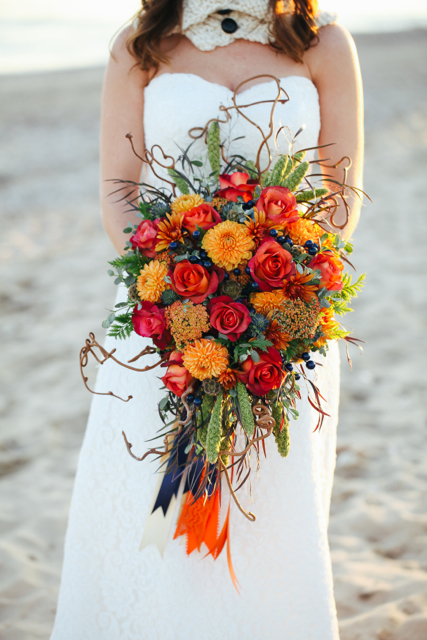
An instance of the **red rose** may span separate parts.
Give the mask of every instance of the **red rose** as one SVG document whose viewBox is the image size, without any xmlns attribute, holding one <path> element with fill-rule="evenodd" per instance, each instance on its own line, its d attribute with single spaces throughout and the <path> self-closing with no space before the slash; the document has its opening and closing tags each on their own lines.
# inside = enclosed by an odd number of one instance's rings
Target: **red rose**
<svg viewBox="0 0 427 640">
<path fill-rule="evenodd" d="M 232 341 L 236 341 L 241 334 L 247 329 L 251 321 L 249 312 L 245 305 L 234 301 L 231 297 L 224 295 L 212 299 L 209 304 L 208 308 L 210 313 L 210 321 L 213 327 L 221 333 L 226 335 Z"/>
<path fill-rule="evenodd" d="M 172 289 L 181 297 L 188 298 L 195 303 L 201 303 L 209 295 L 215 292 L 221 279 L 218 274 L 222 275 L 223 271 L 213 268 L 210 272 L 201 265 L 196 264 L 192 264 L 187 260 L 183 260 L 170 270 L 168 275 L 170 276 Z"/>
<path fill-rule="evenodd" d="M 206 203 L 204 203 L 184 213 L 183 227 L 189 230 L 190 234 L 198 227 L 207 230 L 211 228 L 220 222 L 221 222 L 221 218 L 217 211 L 213 207 Z"/>
<path fill-rule="evenodd" d="M 320 270 L 321 274 L 320 279 L 320 287 L 324 287 L 330 291 L 341 291 L 343 287 L 342 278 L 342 272 L 344 267 L 342 261 L 331 252 L 327 251 L 322 253 L 318 253 L 309 263 L 309 267 L 314 270 Z"/>
<path fill-rule="evenodd" d="M 171 335 L 165 327 L 165 313 L 164 309 L 160 309 L 154 304 L 147 301 L 140 303 L 141 308 L 138 311 L 138 305 L 135 306 L 132 317 L 132 322 L 134 330 L 138 335 L 145 337 L 151 337 L 158 348 L 164 349 L 169 343 L 171 339 Z"/>
<path fill-rule="evenodd" d="M 157 243 L 158 222 L 157 218 L 153 221 L 149 220 L 143 220 L 139 225 L 134 235 L 130 239 L 133 249 L 139 248 L 140 252 L 147 257 L 153 258 L 156 254 L 155 247 Z"/>
<path fill-rule="evenodd" d="M 280 246 L 276 241 L 271 238 L 267 238 L 262 242 L 257 251 L 248 264 L 253 278 L 258 284 L 262 291 L 269 291 L 273 289 L 282 287 L 286 277 L 293 275 L 294 271 L 291 254 Z"/>
<path fill-rule="evenodd" d="M 161 379 L 166 387 L 180 398 L 188 388 L 193 380 L 194 379 L 186 368 L 182 365 L 182 353 L 175 351 L 171 355 L 168 364 L 167 372 Z"/>
<path fill-rule="evenodd" d="M 235 172 L 232 174 L 223 174 L 219 176 L 219 180 L 221 189 L 216 195 L 219 197 L 223 197 L 233 202 L 237 202 L 237 197 L 241 196 L 245 202 L 247 202 L 252 199 L 253 192 L 257 185 L 256 181 L 250 180 L 249 181 L 250 175 L 244 172 Z"/>
<path fill-rule="evenodd" d="M 269 347 L 267 351 L 257 351 L 259 358 L 259 362 L 254 362 L 250 356 L 245 360 L 241 367 L 243 371 L 238 373 L 239 378 L 247 387 L 249 391 L 258 396 L 262 396 L 272 389 L 279 388 L 283 377 L 282 366 L 282 360 L 279 351 L 273 347 Z"/>
<path fill-rule="evenodd" d="M 299 219 L 299 215 L 295 196 L 287 187 L 264 187 L 256 204 L 256 208 L 260 211 L 264 211 L 267 219 L 282 227 L 288 223 L 295 222 Z"/>
</svg>

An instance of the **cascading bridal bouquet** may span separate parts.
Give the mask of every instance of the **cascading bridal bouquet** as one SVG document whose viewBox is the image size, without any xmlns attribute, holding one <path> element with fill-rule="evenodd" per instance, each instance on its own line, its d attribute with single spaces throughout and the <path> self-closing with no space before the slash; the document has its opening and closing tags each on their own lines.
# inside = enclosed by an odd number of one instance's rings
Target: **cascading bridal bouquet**
<svg viewBox="0 0 427 640">
<path fill-rule="evenodd" d="M 318 429 L 324 417 L 321 391 L 306 373 L 316 368 L 316 356 L 325 356 L 331 341 L 357 342 L 336 318 L 349 312 L 348 302 L 362 287 L 363 275 L 354 283 L 344 269 L 353 246 L 339 237 L 334 219 L 339 197 L 346 207 L 346 171 L 342 185 L 328 177 L 335 190 L 313 186 L 314 175 L 304 150 L 294 153 L 292 140 L 289 152 L 261 169 L 261 155 L 271 158 L 269 142 L 274 136 L 273 116 L 276 105 L 289 99 L 277 80 L 278 95 L 272 102 L 269 132 L 263 136 L 255 162 L 240 155 L 226 156 L 221 129 L 233 110 L 251 122 L 234 98 L 232 107 L 220 107 L 226 118 L 212 120 L 202 129 L 191 129 L 190 136 L 206 142 L 208 162 L 190 158 L 191 146 L 176 160 L 162 153 L 162 161 L 155 160 L 153 147 L 142 159 L 166 186 L 159 189 L 150 184 L 140 183 L 139 202 L 129 202 L 141 222 L 123 229 L 130 236 L 123 255 L 110 262 L 109 274 L 127 287 L 128 301 L 119 303 L 103 324 L 111 336 L 123 339 L 134 333 L 152 339 L 153 344 L 127 363 L 120 362 L 112 352 L 105 351 L 92 333 L 81 353 L 81 371 L 88 389 L 83 370 L 91 352 L 102 365 L 108 358 L 134 371 L 146 371 L 158 366 L 165 369 L 162 379 L 166 392 L 158 407 L 164 426 L 158 436 L 164 439 L 164 448 L 152 448 L 141 457 L 135 456 L 124 432 L 124 439 L 130 455 L 140 461 L 151 454 L 160 457 L 161 477 L 144 535 L 143 546 L 156 537 L 150 527 L 159 527 L 159 513 L 167 517 L 182 481 L 185 494 L 174 537 L 186 535 L 188 555 L 204 543 L 215 559 L 229 540 L 229 508 L 220 532 L 219 522 L 221 491 L 225 483 L 239 510 L 252 522 L 256 516 L 242 507 L 235 492 L 251 477 L 251 455 L 259 461 L 266 438 L 273 437 L 280 455 L 286 457 L 289 451 L 289 418 L 297 418 L 296 400 L 301 398 L 299 380 L 305 380 L 309 390 L 308 401 L 319 413 Z M 156 365 L 140 369 L 132 365 L 143 355 L 156 353 L 160 356 Z M 235 583 L 228 544 L 226 548 L 230 572 Z"/>
</svg>

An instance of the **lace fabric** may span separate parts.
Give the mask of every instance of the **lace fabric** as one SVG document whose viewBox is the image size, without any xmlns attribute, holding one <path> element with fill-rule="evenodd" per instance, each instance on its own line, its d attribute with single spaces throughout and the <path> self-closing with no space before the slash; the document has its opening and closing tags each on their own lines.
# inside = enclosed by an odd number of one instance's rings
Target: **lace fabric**
<svg viewBox="0 0 427 640">
<path fill-rule="evenodd" d="M 153 545 L 139 552 L 139 545 L 157 481 L 156 463 L 139 463 L 129 457 L 120 432 L 124 429 L 137 454 L 144 452 L 160 425 L 156 405 L 162 396 L 157 369 L 141 374 L 121 369 L 109 361 L 98 370 L 97 391 L 112 391 L 126 397 L 130 394 L 135 398 L 127 403 L 105 396 L 94 397 L 79 462 L 71 506 L 57 616 L 51 640 L 184 640 L 288 639 L 293 640 L 339 640 L 327 535 L 327 525 L 335 460 L 339 383 L 338 345 L 333 345 L 326 359 L 316 358 L 323 365 L 316 368 L 317 381 L 327 401 L 327 417 L 320 432 L 313 433 L 318 416 L 306 401 L 299 404 L 300 418 L 290 426 L 291 447 L 288 459 L 280 458 L 273 440 L 267 442 L 267 459 L 262 459 L 258 475 L 254 475 L 252 497 L 248 489 L 239 492 L 243 505 L 257 515 L 256 523 L 249 523 L 232 505 L 231 546 L 234 567 L 242 588 L 238 596 L 229 578 L 225 553 L 215 561 L 195 552 L 188 558 L 182 541 L 173 539 L 172 527 L 163 559 Z M 187 133 L 190 127 L 201 125 L 218 113 L 219 105 L 231 103 L 231 91 L 190 74 L 167 74 L 154 79 L 146 89 L 144 123 L 147 147 L 157 143 L 173 156 L 189 144 Z M 318 97 L 314 85 L 305 78 L 294 77 L 281 80 L 291 100 L 278 108 L 276 126 L 286 126 L 294 133 L 306 123 L 296 149 L 316 145 L 320 126 Z M 228 143 L 232 152 L 240 149 L 252 159 L 259 143 L 253 128 L 236 118 L 230 125 L 233 140 L 243 134 L 246 138 Z M 123 343 L 107 337 L 106 349 L 117 348 L 118 358 L 127 361 L 150 341 L 135 335 Z M 266 105 L 252 107 L 252 117 L 266 126 Z M 243 96 L 246 102 L 262 89 L 253 86 Z M 263 96 L 275 92 L 274 85 L 266 82 L 262 87 Z M 192 150 L 197 155 L 203 152 L 197 141 Z M 289 144 L 282 136 L 278 146 Z M 124 291 L 119 289 L 118 300 L 123 300 Z"/>
</svg>

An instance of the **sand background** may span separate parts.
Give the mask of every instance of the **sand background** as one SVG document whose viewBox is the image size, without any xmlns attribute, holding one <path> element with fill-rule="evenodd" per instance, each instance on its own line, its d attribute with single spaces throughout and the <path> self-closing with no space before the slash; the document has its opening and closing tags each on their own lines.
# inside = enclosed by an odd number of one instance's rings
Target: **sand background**
<svg viewBox="0 0 427 640">
<path fill-rule="evenodd" d="M 47 640 L 54 620 L 68 510 L 76 464 L 91 399 L 79 378 L 78 353 L 90 329 L 102 338 L 100 325 L 115 293 L 106 272 L 106 262 L 114 253 L 100 225 L 98 197 L 98 143 L 99 107 L 103 68 L 0 77 L 0 261 L 1 353 L 0 382 L 0 637 L 4 640 Z M 426 203 L 427 131 L 427 31 L 356 36 L 364 80 L 366 107 L 366 154 L 365 187 L 374 202 L 365 207 L 355 237 L 357 270 L 368 273 L 367 286 L 349 321 L 356 335 L 367 342 L 362 358 L 353 351 L 354 371 L 347 369 L 343 348 L 342 394 L 337 465 L 330 524 L 330 539 L 342 640 L 425 640 L 427 636 L 427 465 L 426 424 L 427 212 Z"/>
</svg>

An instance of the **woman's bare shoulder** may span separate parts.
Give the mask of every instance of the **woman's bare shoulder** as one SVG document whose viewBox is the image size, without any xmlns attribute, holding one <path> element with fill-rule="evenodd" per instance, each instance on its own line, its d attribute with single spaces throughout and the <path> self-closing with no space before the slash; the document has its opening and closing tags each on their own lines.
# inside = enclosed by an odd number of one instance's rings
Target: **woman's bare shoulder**
<svg viewBox="0 0 427 640">
<path fill-rule="evenodd" d="M 109 66 L 113 66 L 121 73 L 131 73 L 132 78 L 137 79 L 145 85 L 148 81 L 148 72 L 142 70 L 138 64 L 136 58 L 132 55 L 127 46 L 129 36 L 133 33 L 134 29 L 133 25 L 130 25 L 123 28 L 115 37 L 110 50 L 110 57 Z"/>
<path fill-rule="evenodd" d="M 333 71 L 334 73 L 345 72 L 346 69 L 353 68 L 357 59 L 357 53 L 355 44 L 352 37 L 345 27 L 339 24 L 332 24 L 319 29 L 318 33 L 317 42 L 305 53 L 304 60 L 309 67 L 313 80 Z"/>
</svg>

